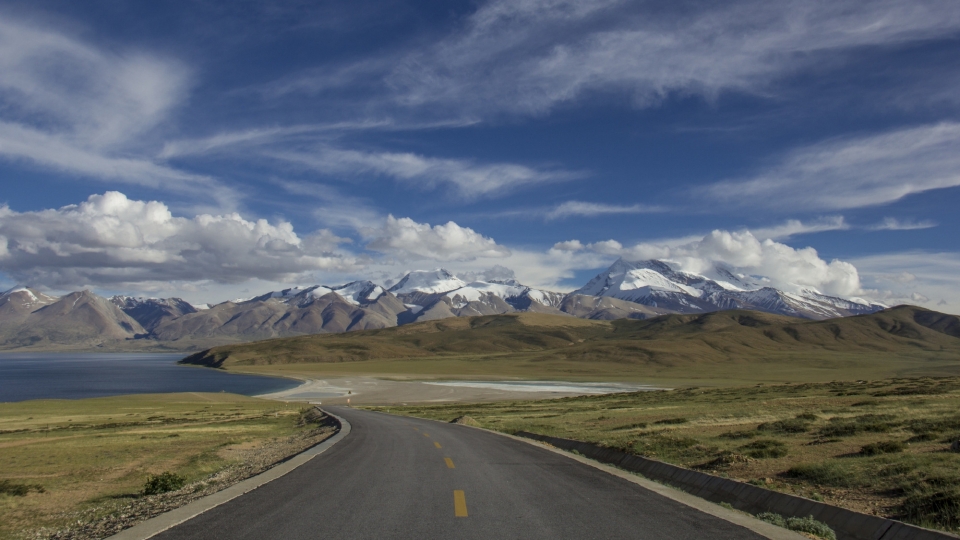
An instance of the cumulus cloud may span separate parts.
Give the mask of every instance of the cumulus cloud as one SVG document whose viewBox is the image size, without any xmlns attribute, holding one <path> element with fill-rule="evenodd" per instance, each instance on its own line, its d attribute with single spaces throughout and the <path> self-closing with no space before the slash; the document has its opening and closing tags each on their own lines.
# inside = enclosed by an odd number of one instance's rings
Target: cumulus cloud
<svg viewBox="0 0 960 540">
<path fill-rule="evenodd" d="M 409 218 L 398 218 L 388 215 L 382 228 L 364 231 L 366 235 L 372 238 L 366 245 L 367 249 L 393 254 L 406 259 L 461 260 L 474 260 L 480 258 L 502 258 L 510 255 L 510 250 L 468 227 L 462 227 L 451 221 L 445 224 L 432 226 L 426 223 L 419 223 Z"/>
<path fill-rule="evenodd" d="M 910 195 L 936 189 L 960 186 L 960 123 L 945 122 L 937 124 L 898 130 L 877 135 L 830 140 L 791 152 L 780 164 L 752 178 L 722 182 L 709 187 L 706 191 L 713 199 L 735 205 L 783 209 L 835 210 L 886 204 Z"/>
<path fill-rule="evenodd" d="M 571 180 L 584 177 L 584 173 L 571 171 L 538 169 L 515 163 L 477 163 L 471 160 L 429 157 L 411 153 L 383 152 L 367 152 L 326 146 L 322 146 L 311 152 L 270 151 L 265 154 L 275 158 L 298 163 L 325 174 L 372 174 L 386 176 L 426 190 L 444 186 L 450 187 L 459 196 L 466 199 L 498 196 L 526 185 Z"/>
<path fill-rule="evenodd" d="M 699 239 L 683 244 L 667 243 L 641 243 L 625 248 L 617 241 L 611 240 L 583 245 L 577 240 L 556 244 L 553 249 L 560 251 L 574 251 L 581 249 L 604 255 L 617 255 L 629 260 L 661 259 L 676 263 L 681 270 L 696 273 L 710 273 L 717 264 L 733 268 L 738 272 L 768 278 L 770 285 L 788 291 L 795 291 L 802 288 L 812 288 L 827 294 L 846 296 L 860 294 L 862 290 L 857 268 L 850 263 L 838 260 L 828 262 L 820 258 L 815 249 L 811 247 L 799 249 L 769 239 L 761 240 L 749 231 L 735 232 L 716 230 Z"/>
<path fill-rule="evenodd" d="M 236 213 L 220 215 L 201 214 L 191 218 L 173 216 L 167 206 L 161 202 L 132 200 L 117 191 L 92 196 L 81 204 L 33 212 L 15 212 L 5 206 L 0 211 L 0 269 L 20 282 L 58 288 L 171 280 L 195 281 L 202 280 L 230 283 L 256 278 L 268 280 L 299 279 L 303 274 L 319 270 L 347 270 L 357 267 L 352 259 L 336 252 L 338 246 L 346 241 L 323 229 L 305 237 L 298 236 L 289 222 L 270 223 L 265 220 L 249 220 Z"/>
</svg>

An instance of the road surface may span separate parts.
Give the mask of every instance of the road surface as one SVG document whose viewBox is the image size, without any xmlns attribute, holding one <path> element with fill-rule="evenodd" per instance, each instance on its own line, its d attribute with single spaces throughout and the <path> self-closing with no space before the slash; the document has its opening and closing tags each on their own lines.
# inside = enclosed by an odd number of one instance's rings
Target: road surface
<svg viewBox="0 0 960 540">
<path fill-rule="evenodd" d="M 351 422 L 352 432 L 330 449 L 285 476 L 153 537 L 164 540 L 211 539 L 235 540 L 246 539 L 400 539 L 421 540 L 439 538 L 476 539 L 604 539 L 625 538 L 674 540 L 693 539 L 761 539 L 760 535 L 647 490 L 635 484 L 535 446 L 469 427 L 394 416 L 333 406 L 329 410 Z"/>
</svg>

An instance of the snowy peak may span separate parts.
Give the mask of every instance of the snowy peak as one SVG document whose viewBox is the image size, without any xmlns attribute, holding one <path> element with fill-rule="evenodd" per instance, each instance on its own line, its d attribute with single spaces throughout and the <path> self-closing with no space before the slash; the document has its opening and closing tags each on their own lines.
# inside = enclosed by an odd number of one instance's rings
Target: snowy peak
<svg viewBox="0 0 960 540">
<path fill-rule="evenodd" d="M 57 297 L 50 296 L 28 287 L 18 286 L 0 293 L 0 301 L 7 303 L 12 302 L 17 303 L 23 307 L 37 309 L 43 306 L 48 305 L 56 301 Z"/>
<path fill-rule="evenodd" d="M 385 294 L 386 291 L 380 286 L 368 281 L 355 281 L 350 283 L 336 287 L 331 287 L 332 291 L 336 293 L 349 303 L 356 305 L 366 304 L 375 301 Z"/>
<path fill-rule="evenodd" d="M 619 259 L 606 271 L 598 275 L 574 294 L 613 298 L 682 313 L 693 313 L 731 309 L 752 309 L 791 316 L 820 319 L 875 312 L 885 307 L 858 300 L 831 297 L 809 289 L 797 288 L 797 292 L 786 292 L 769 286 L 771 279 L 738 273 L 735 269 L 717 266 L 702 274 L 679 271 L 664 261 L 653 260 L 632 262 Z"/>
<path fill-rule="evenodd" d="M 413 271 L 408 273 L 396 284 L 388 290 L 395 295 L 418 293 L 429 294 L 440 294 L 459 289 L 467 285 L 466 283 L 442 268 L 431 271 Z"/>
</svg>

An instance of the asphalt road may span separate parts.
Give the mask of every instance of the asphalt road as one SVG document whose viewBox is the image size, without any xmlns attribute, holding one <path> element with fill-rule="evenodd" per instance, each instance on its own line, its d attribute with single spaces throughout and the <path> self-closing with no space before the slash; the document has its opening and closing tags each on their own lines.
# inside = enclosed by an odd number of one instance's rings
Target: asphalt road
<svg viewBox="0 0 960 540">
<path fill-rule="evenodd" d="M 161 540 L 188 539 L 403 539 L 466 538 L 485 539 L 605 539 L 622 538 L 678 540 L 689 539 L 758 539 L 762 536 L 654 493 L 635 484 L 535 446 L 468 427 L 386 415 L 347 408 L 329 408 L 352 424 L 352 432 L 335 446 L 289 474 L 154 537 Z"/>
</svg>

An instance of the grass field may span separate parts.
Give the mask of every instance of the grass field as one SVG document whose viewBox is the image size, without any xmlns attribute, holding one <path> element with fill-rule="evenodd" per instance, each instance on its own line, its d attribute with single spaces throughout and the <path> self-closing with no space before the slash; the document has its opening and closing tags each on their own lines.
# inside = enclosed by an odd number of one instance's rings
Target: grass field
<svg viewBox="0 0 960 540">
<path fill-rule="evenodd" d="M 193 483 L 244 460 L 246 450 L 305 431 L 300 407 L 231 394 L 188 393 L 128 396 L 78 400 L 42 400 L 0 404 L 0 538 L 16 538 L 41 526 L 51 530 L 97 520 L 136 499 L 148 475 L 171 471 Z"/>
<path fill-rule="evenodd" d="M 816 499 L 856 510 L 956 532 L 960 529 L 960 454 L 949 449 L 960 436 L 960 377 L 750 386 L 727 388 L 700 388 L 526 402 L 389 407 L 389 412 L 448 421 L 467 415 L 480 426 L 509 433 L 521 430 L 591 442 Z"/>
<path fill-rule="evenodd" d="M 534 379 L 633 381 L 670 386 L 693 385 L 725 386 L 756 382 L 821 381 L 921 376 L 960 376 L 960 318 L 904 305 L 876 314 L 823 321 L 810 321 L 756 312 L 728 311 L 698 315 L 670 315 L 647 320 L 596 321 L 532 313 L 447 319 L 378 330 L 287 338 L 213 348 L 184 360 L 189 363 L 253 373 L 292 375 L 310 378 L 340 375 L 374 375 L 404 377 L 508 377 Z"/>
</svg>

